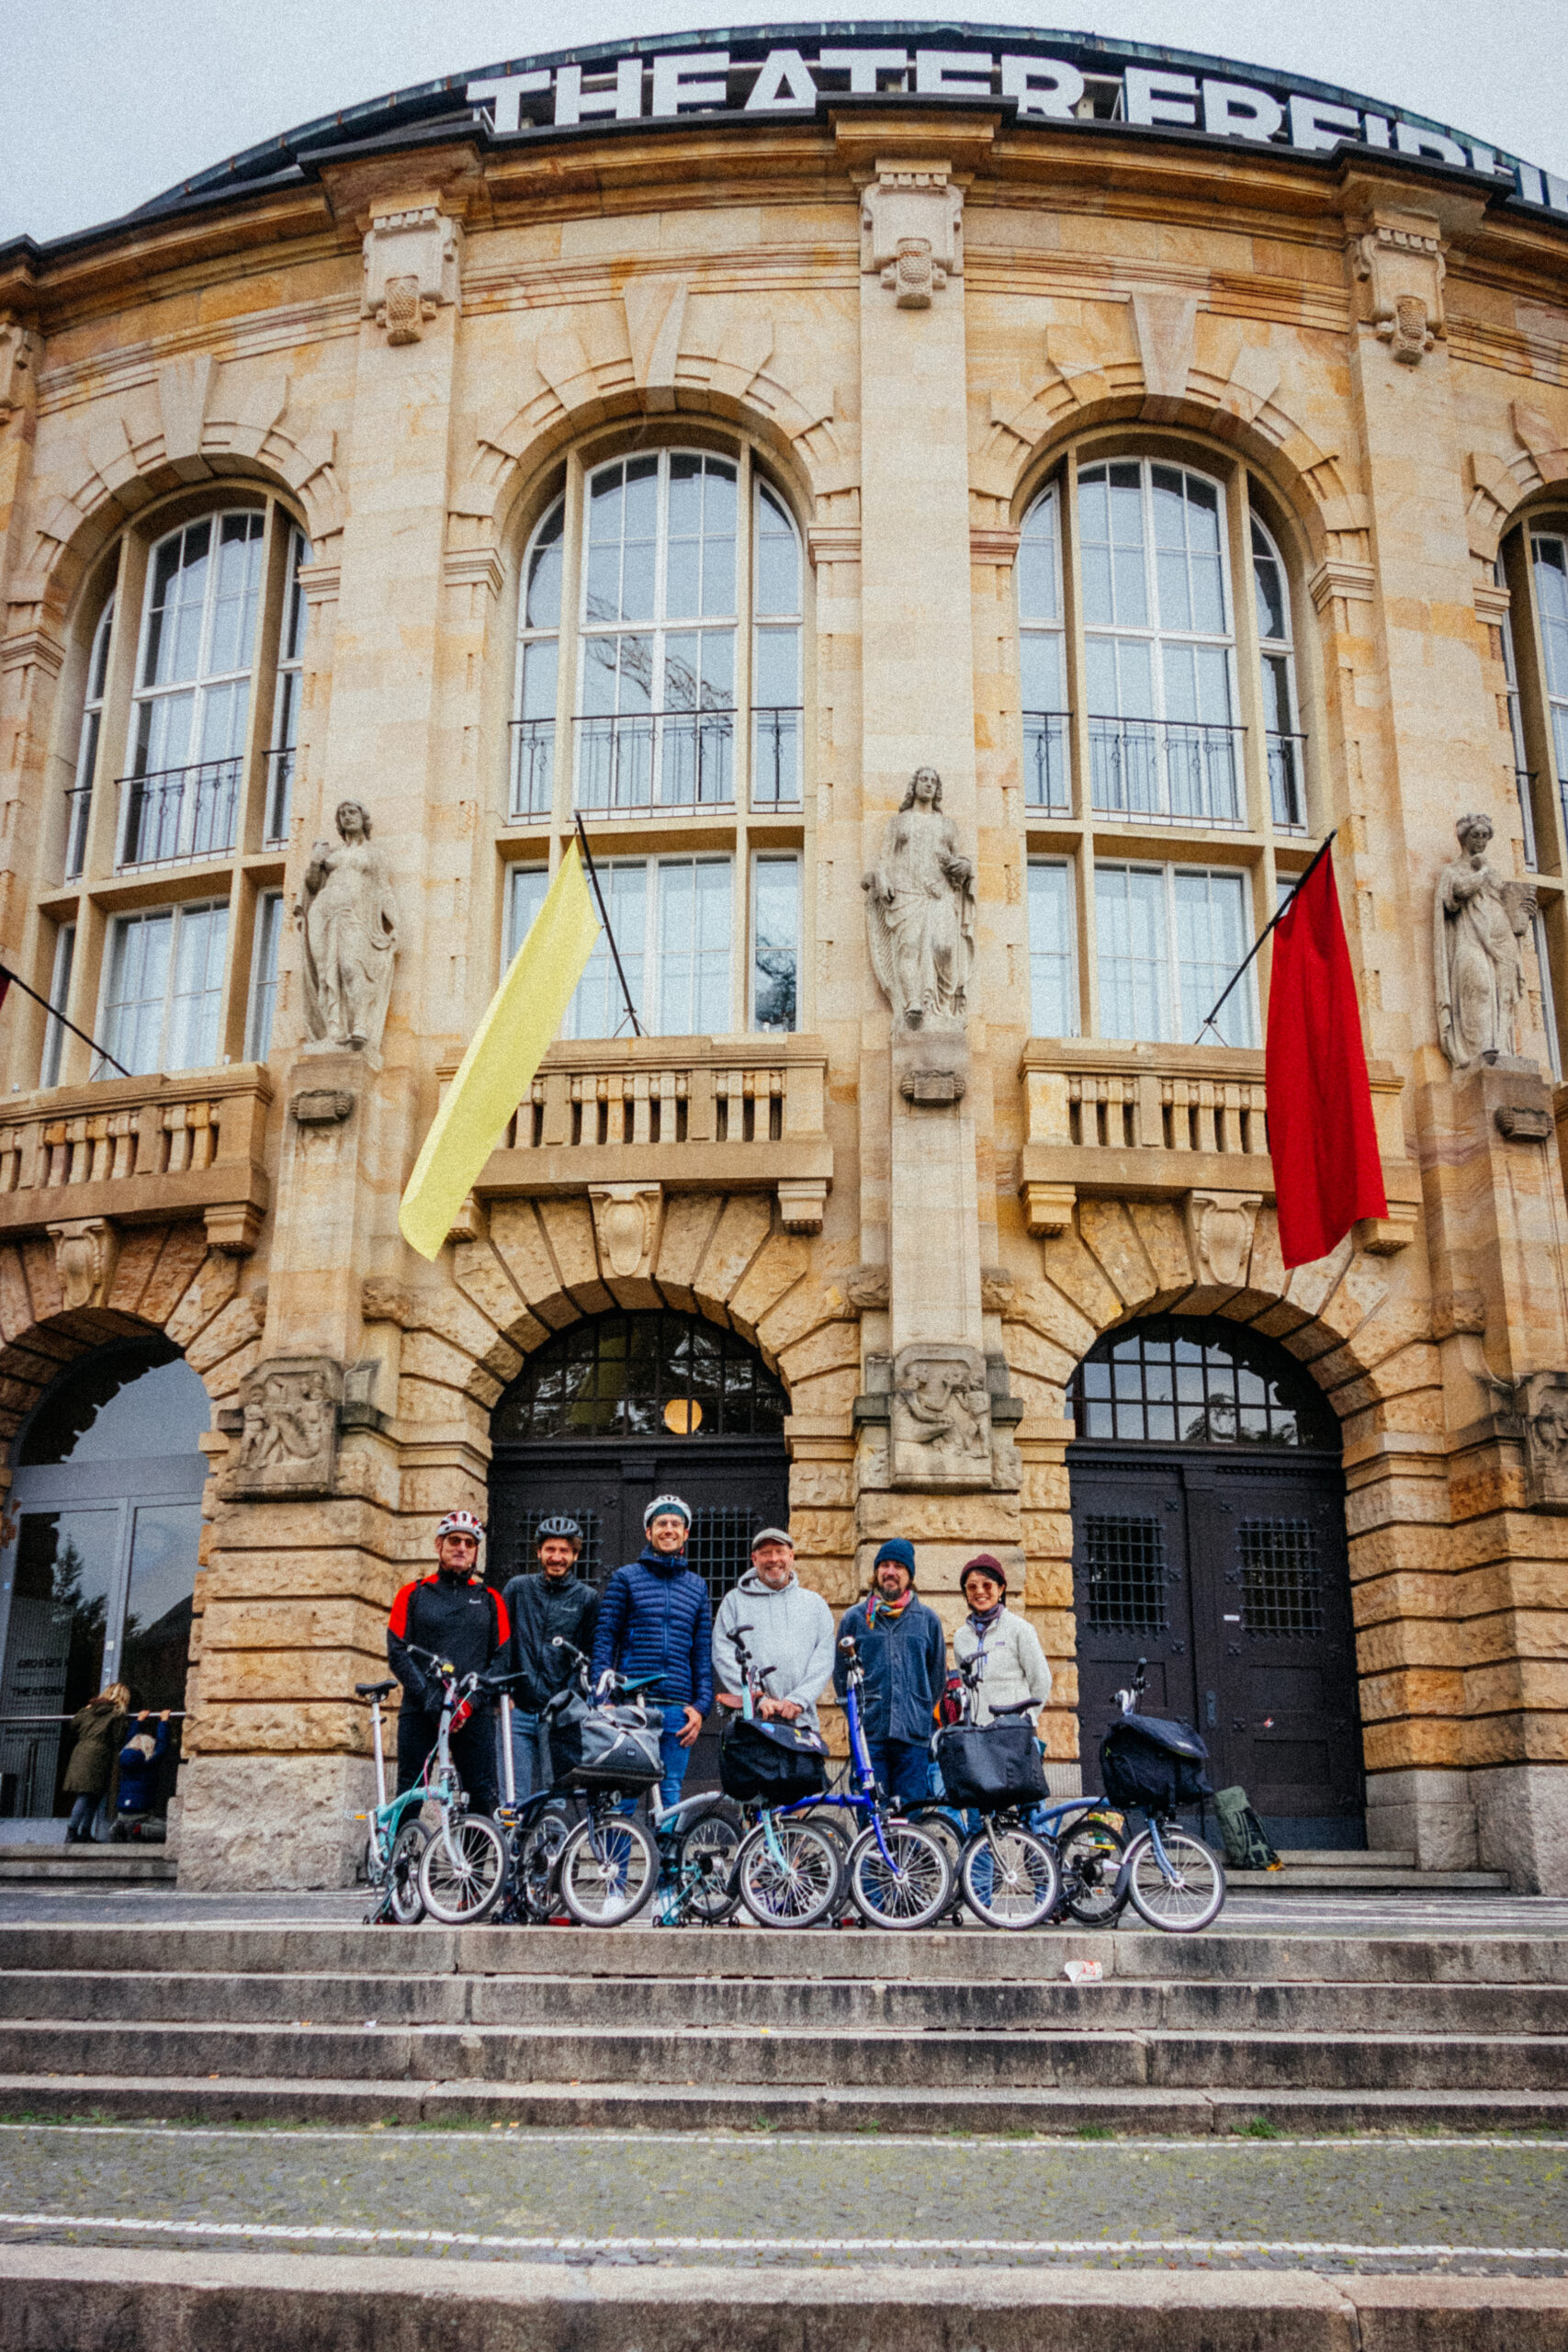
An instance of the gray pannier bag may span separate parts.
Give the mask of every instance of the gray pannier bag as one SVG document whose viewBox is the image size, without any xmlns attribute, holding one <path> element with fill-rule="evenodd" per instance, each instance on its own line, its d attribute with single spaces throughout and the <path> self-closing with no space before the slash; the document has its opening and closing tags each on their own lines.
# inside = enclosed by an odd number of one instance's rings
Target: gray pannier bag
<svg viewBox="0 0 1568 2352">
<path fill-rule="evenodd" d="M 581 1759 L 573 1768 L 572 1778 L 592 1786 L 629 1790 L 645 1788 L 658 1781 L 662 1774 L 660 1732 L 638 1708 L 609 1704 L 591 1707 L 581 1722 Z"/>
</svg>

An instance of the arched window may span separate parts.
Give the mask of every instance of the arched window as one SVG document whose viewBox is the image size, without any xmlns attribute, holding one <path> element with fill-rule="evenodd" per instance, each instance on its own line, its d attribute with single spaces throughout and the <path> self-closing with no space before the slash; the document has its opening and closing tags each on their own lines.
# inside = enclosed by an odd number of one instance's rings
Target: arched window
<svg viewBox="0 0 1568 2352">
<path fill-rule="evenodd" d="M 1149 1317 L 1105 1335 L 1077 1366 L 1069 1386 L 1069 1408 L 1079 1439 L 1144 1443 L 1240 1447 L 1287 1447 L 1337 1451 L 1340 1443 L 1335 1417 L 1311 1378 L 1271 1344 L 1223 1318 Z"/>
<path fill-rule="evenodd" d="M 299 523 L 272 497 L 229 494 L 231 503 L 201 513 L 186 496 L 177 524 L 129 526 L 97 571 L 102 599 L 86 650 L 63 835 L 54 835 L 62 881 L 81 890 L 76 906 L 54 904 L 44 952 L 50 997 L 133 1073 L 203 1067 L 269 1048 L 283 874 L 302 715 L 306 610 L 302 572 L 311 551 Z M 84 924 L 80 912 L 130 876 L 141 881 L 178 868 L 181 892 Z M 111 1075 L 107 1060 L 88 1069 L 85 1050 L 53 1021 L 47 1025 L 39 1082 Z M 235 860 L 250 852 L 238 890 Z"/>
<path fill-rule="evenodd" d="M 1540 902 L 1532 924 L 1540 978 L 1542 1023 L 1554 1077 L 1563 1068 L 1563 1039 L 1557 1012 L 1564 994 L 1554 983 L 1553 964 L 1568 954 L 1568 931 L 1556 878 L 1568 869 L 1568 517 L 1556 508 L 1529 519 L 1510 534 L 1501 549 L 1495 577 L 1509 593 L 1508 608 L 1499 616 L 1508 735 L 1502 752 L 1513 763 L 1525 865 L 1541 874 Z"/>
<path fill-rule="evenodd" d="M 550 830 L 563 842 L 579 810 L 593 829 L 593 848 L 626 981 L 645 1030 L 663 1035 L 794 1030 L 802 1017 L 800 843 L 805 786 L 805 570 L 800 535 L 784 497 L 740 445 L 733 452 L 676 447 L 641 451 L 573 471 L 534 527 L 523 556 L 508 807 L 509 824 Z M 603 936 L 562 1026 L 569 1037 L 613 1035 L 625 1024 L 624 994 Z M 514 954 L 545 897 L 550 864 L 526 855 L 509 873 L 504 955 Z M 769 831 L 742 842 L 742 827 L 765 819 Z M 649 854 L 649 827 L 666 845 Z"/>
<path fill-rule="evenodd" d="M 491 1437 L 498 1442 L 581 1438 L 727 1438 L 778 1434 L 788 1408 L 787 1393 L 747 1343 L 733 1331 L 695 1317 L 665 1311 L 604 1314 L 572 1326 L 531 1355 L 492 1417 Z"/>
<path fill-rule="evenodd" d="M 1054 485 L 1037 498 L 1024 519 L 1017 560 L 1020 638 L 1020 677 L 1023 723 L 1025 806 L 1066 813 L 1070 808 L 1059 496 Z"/>
<path fill-rule="evenodd" d="M 1299 725 L 1290 593 L 1286 568 L 1270 536 L 1255 513 L 1249 521 L 1271 814 L 1277 831 L 1305 831 L 1305 800 L 1302 754 L 1304 741 Z"/>
</svg>

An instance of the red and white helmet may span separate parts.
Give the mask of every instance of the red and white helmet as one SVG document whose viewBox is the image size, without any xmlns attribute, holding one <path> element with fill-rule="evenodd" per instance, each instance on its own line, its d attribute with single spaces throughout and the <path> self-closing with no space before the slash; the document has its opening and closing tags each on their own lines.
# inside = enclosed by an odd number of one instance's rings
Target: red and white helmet
<svg viewBox="0 0 1568 2352">
<path fill-rule="evenodd" d="M 449 1511 L 441 1521 L 436 1531 L 436 1543 L 452 1534 L 469 1535 L 478 1545 L 482 1541 L 485 1530 L 482 1521 L 474 1513 L 465 1509 Z"/>
</svg>

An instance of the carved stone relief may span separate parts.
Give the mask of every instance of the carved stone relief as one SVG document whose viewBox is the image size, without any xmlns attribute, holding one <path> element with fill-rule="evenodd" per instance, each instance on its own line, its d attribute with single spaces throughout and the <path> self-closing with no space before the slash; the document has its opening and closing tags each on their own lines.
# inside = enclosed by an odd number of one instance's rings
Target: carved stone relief
<svg viewBox="0 0 1568 2352">
<path fill-rule="evenodd" d="M 658 1248 L 662 1205 L 661 1185 L 627 1183 L 590 1186 L 590 1195 L 602 1268 L 611 1278 L 629 1279 L 649 1274 Z"/>
<path fill-rule="evenodd" d="M 992 1476 L 991 1408 L 985 1358 L 979 1351 L 963 1345 L 915 1342 L 898 1351 L 892 1368 L 892 1474 L 895 1486 L 945 1487 L 990 1485 Z"/>
<path fill-rule="evenodd" d="M 1416 226 L 1375 220 L 1361 226 L 1352 240 L 1353 270 L 1364 312 L 1397 362 L 1417 365 L 1443 329 L 1443 294 L 1446 247 L 1434 224 L 1430 232 Z"/>
<path fill-rule="evenodd" d="M 397 909 L 385 854 L 371 844 L 371 817 L 360 802 L 344 801 L 334 814 L 339 844 L 314 843 L 296 913 L 305 929 L 302 978 L 306 1023 L 311 1039 L 378 1053 L 384 1031 L 398 943 Z"/>
<path fill-rule="evenodd" d="M 1455 828 L 1462 855 L 1439 871 L 1434 899 L 1434 954 L 1438 1035 L 1444 1055 L 1458 1072 L 1518 1054 L 1519 1012 L 1525 997 L 1524 938 L 1536 910 L 1536 893 L 1525 884 L 1499 878 L 1484 856 L 1495 828 L 1483 813 L 1461 815 Z"/>
<path fill-rule="evenodd" d="M 34 408 L 37 399 L 37 367 L 41 346 L 39 336 L 14 319 L 0 320 L 0 424 L 18 410 Z"/>
<path fill-rule="evenodd" d="M 443 306 L 457 304 L 459 299 L 462 232 L 459 224 L 433 204 L 378 216 L 365 236 L 362 315 L 374 318 L 385 330 L 390 345 L 420 341 L 425 322 Z"/>
<path fill-rule="evenodd" d="M 916 771 L 898 811 L 888 820 L 876 866 L 863 876 L 870 961 L 892 1009 L 895 1071 L 900 1093 L 909 1102 L 943 1103 L 960 1100 L 967 1082 L 967 1054 L 964 1033 L 968 983 L 974 954 L 976 900 L 973 860 L 962 854 L 955 828 L 942 811 L 942 781 L 936 770 L 925 766 Z"/>
<path fill-rule="evenodd" d="M 1519 1382 L 1515 1393 L 1515 1407 L 1522 1424 L 1528 1507 L 1555 1515 L 1568 1514 L 1568 1370 L 1534 1373 Z"/>
<path fill-rule="evenodd" d="M 1202 1284 L 1237 1288 L 1246 1281 L 1261 1194 L 1200 1191 L 1188 1193 L 1186 1208 L 1190 1250 L 1197 1281 Z"/>
<path fill-rule="evenodd" d="M 951 277 L 963 275 L 963 191 L 951 184 L 946 164 L 905 167 L 885 164 L 863 193 L 861 219 L 861 266 L 863 274 L 877 274 L 899 309 L 925 309 Z"/>
<path fill-rule="evenodd" d="M 333 1492 L 340 1410 L 344 1393 L 343 1368 L 330 1357 L 276 1357 L 255 1367 L 243 1385 L 238 1447 L 222 1491 L 231 1498 L 321 1497 Z"/>
<path fill-rule="evenodd" d="M 119 1245 L 118 1230 L 107 1219 L 95 1218 L 67 1221 L 46 1227 L 54 1247 L 56 1269 L 66 1311 L 103 1306 L 113 1283 Z"/>
</svg>

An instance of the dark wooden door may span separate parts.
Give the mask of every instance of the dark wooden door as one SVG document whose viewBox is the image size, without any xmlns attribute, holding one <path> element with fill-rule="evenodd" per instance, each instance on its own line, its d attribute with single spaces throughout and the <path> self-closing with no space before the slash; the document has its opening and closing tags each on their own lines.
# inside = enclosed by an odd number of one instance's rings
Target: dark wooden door
<svg viewBox="0 0 1568 2352">
<path fill-rule="evenodd" d="M 1148 1660 L 1145 1710 L 1195 1724 L 1209 1746 L 1213 1786 L 1242 1785 L 1279 1841 L 1299 1846 L 1357 1839 L 1363 1801 L 1359 1710 L 1344 1522 L 1344 1489 L 1337 1462 L 1303 1455 L 1077 1443 L 1070 1450 L 1080 1732 L 1087 1787 L 1097 1779 L 1099 1744 L 1114 1713 L 1113 1690 L 1128 1682 L 1140 1657 Z"/>
</svg>

